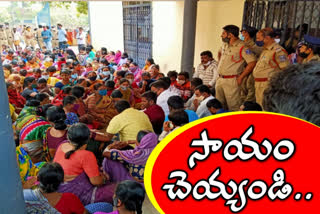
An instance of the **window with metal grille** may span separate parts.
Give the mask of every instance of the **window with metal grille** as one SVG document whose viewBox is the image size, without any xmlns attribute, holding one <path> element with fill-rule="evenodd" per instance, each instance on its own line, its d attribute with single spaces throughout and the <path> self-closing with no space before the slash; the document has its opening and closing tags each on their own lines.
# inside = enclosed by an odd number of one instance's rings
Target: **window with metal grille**
<svg viewBox="0 0 320 214">
<path fill-rule="evenodd" d="M 299 41 L 303 39 L 304 34 L 308 34 L 316 37 L 320 37 L 320 0 L 246 0 L 244 10 L 243 23 L 256 28 L 261 29 L 265 27 L 269 27 L 281 30 L 281 42 L 284 46 L 288 46 L 288 41 Z"/>
<path fill-rule="evenodd" d="M 145 60 L 150 57 L 152 57 L 152 6 L 151 8 L 152 3 L 149 1 L 132 1 L 128 2 L 123 2 L 123 14 L 124 36 L 124 49 L 133 60 L 138 63 L 141 68 L 145 65 Z"/>
</svg>

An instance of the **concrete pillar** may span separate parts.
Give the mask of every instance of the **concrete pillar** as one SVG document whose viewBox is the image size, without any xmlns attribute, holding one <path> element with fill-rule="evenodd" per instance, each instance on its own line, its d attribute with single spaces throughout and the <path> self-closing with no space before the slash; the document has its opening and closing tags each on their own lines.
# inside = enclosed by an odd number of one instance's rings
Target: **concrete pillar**
<svg viewBox="0 0 320 214">
<path fill-rule="evenodd" d="M 199 0 L 184 0 L 184 4 L 183 35 L 182 48 L 181 67 L 181 71 L 185 71 L 189 73 L 191 79 L 193 72 L 194 63 L 195 41 L 196 31 L 197 9 L 197 1 Z"/>
<path fill-rule="evenodd" d="M 16 156 L 15 147 L 15 143 L 13 137 L 12 123 L 10 115 L 7 92 L 3 73 L 2 62 L 0 62 L 0 109 L 0 140 L 1 144 L 0 155 L 0 169 L 1 173 L 0 180 L 0 188 L 1 192 L 0 197 L 0 213 L 25 213 L 25 205 L 23 196 L 22 191 L 22 185 L 19 173 Z"/>
</svg>

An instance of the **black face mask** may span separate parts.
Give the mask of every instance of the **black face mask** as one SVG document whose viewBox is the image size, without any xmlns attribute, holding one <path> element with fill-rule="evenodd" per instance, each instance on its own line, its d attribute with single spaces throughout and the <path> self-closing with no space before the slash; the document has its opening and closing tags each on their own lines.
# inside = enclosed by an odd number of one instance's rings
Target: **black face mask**
<svg viewBox="0 0 320 214">
<path fill-rule="evenodd" d="M 97 77 L 98 76 L 94 76 L 89 78 L 91 81 L 95 81 Z"/>
<path fill-rule="evenodd" d="M 300 52 L 299 55 L 300 57 L 304 58 L 304 59 L 308 57 L 310 53 L 308 54 L 304 52 Z"/>
<path fill-rule="evenodd" d="M 230 38 L 226 37 L 221 39 L 223 40 L 222 41 L 225 43 L 229 43 L 230 42 Z"/>
</svg>

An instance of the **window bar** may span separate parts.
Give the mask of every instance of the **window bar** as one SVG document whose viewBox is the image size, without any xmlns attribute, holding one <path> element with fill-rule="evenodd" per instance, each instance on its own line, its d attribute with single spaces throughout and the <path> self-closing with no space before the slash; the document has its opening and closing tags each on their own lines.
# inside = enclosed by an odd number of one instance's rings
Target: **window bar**
<svg viewBox="0 0 320 214">
<path fill-rule="evenodd" d="M 256 25 L 257 18 L 257 14 L 259 5 L 259 0 L 255 0 L 254 2 L 253 0 L 253 6 L 255 4 L 254 16 L 253 20 L 252 27 L 256 27 L 254 28 L 258 27 Z"/>
<path fill-rule="evenodd" d="M 275 3 L 273 0 L 271 4 L 272 4 L 272 11 L 271 9 L 272 13 L 272 16 L 271 19 L 272 17 L 271 21 L 271 25 L 269 27 L 273 28 L 274 24 L 275 12 Z"/>
<path fill-rule="evenodd" d="M 292 43 L 294 36 L 295 30 L 296 26 L 295 28 L 296 21 L 297 11 L 298 5 L 298 1 L 296 0 L 294 0 L 294 6 L 295 6 L 294 10 L 294 14 L 293 18 L 294 17 L 292 22 L 292 26 L 291 39 L 292 39 L 291 42 Z"/>
<path fill-rule="evenodd" d="M 318 5 L 318 21 L 315 34 L 316 38 L 318 35 L 318 34 L 320 26 L 320 17 L 319 19 L 320 13 L 320 8 Z"/>
<path fill-rule="evenodd" d="M 281 36 L 281 44 L 283 44 L 285 42 L 287 30 L 288 28 L 288 20 L 290 9 L 290 4 L 291 6 L 290 2 L 286 1 L 284 7 L 285 7 L 285 11 L 283 21 L 284 19 L 283 24 L 283 29 L 284 29 Z"/>
<path fill-rule="evenodd" d="M 304 0 L 303 3 L 303 8 L 301 20 L 300 25 L 299 40 L 300 42 L 302 35 L 302 30 L 303 30 L 302 26 L 304 23 L 304 19 L 306 7 L 306 0 Z M 311 27 L 310 25 L 309 27 Z"/>
<path fill-rule="evenodd" d="M 312 29 L 312 22 L 314 11 L 315 0 L 312 0 L 311 10 L 310 13 L 310 17 L 308 27 L 309 25 L 307 33 L 308 35 L 310 32 L 311 27 Z"/>
<path fill-rule="evenodd" d="M 268 1 L 267 1 L 266 16 L 265 22 L 265 26 L 264 27 L 270 26 L 269 25 L 269 19 L 270 15 L 269 17 L 270 9 L 270 4 L 272 4 Z"/>
</svg>

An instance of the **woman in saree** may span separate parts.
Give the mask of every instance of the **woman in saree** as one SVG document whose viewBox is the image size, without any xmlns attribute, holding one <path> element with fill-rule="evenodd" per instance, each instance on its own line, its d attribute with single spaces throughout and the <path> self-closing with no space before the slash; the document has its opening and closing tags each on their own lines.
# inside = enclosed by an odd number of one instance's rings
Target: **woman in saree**
<svg viewBox="0 0 320 214">
<path fill-rule="evenodd" d="M 87 100 L 85 102 L 87 106 L 88 112 L 88 114 L 92 116 L 94 120 L 94 122 L 98 124 L 99 128 L 103 128 L 106 127 L 107 123 L 106 118 L 107 110 L 108 106 L 112 104 L 112 100 L 111 99 L 107 94 L 107 90 L 105 85 L 99 83 L 94 85 L 93 89 L 94 89 L 93 94 L 89 96 Z"/>
<path fill-rule="evenodd" d="M 92 152 L 86 151 L 87 144 L 90 138 L 90 130 L 85 124 L 79 123 L 71 126 L 68 130 L 68 142 L 61 144 L 56 153 L 54 160 L 62 166 L 65 175 L 64 178 L 64 182 L 59 187 L 58 192 L 63 193 L 67 192 L 72 193 L 79 197 L 83 205 L 85 205 L 97 202 L 105 202 L 112 203 L 115 185 L 107 181 L 109 177 L 104 173 L 100 172 L 99 169 L 96 158 Z"/>
<path fill-rule="evenodd" d="M 32 118 L 28 121 L 26 123 L 22 128 L 20 132 L 19 138 L 20 144 L 22 147 L 28 154 L 32 160 L 33 163 L 37 163 L 43 161 L 49 161 L 48 155 L 47 153 L 48 149 L 43 147 L 43 142 L 47 129 L 52 125 L 46 120 L 45 115 L 46 117 L 46 111 L 53 105 L 49 104 L 48 104 L 41 107 L 37 110 L 37 116 L 33 118 Z"/>
<path fill-rule="evenodd" d="M 13 83 L 9 82 L 6 83 L 8 96 L 9 100 L 9 103 L 13 105 L 15 108 L 16 113 L 20 113 L 26 103 L 26 102 L 25 98 L 18 93 L 16 88 L 14 87 Z"/>
<path fill-rule="evenodd" d="M 142 72 L 149 72 L 151 70 L 151 66 L 155 64 L 154 60 L 152 59 L 154 58 L 148 58 L 147 60 L 146 58 L 145 65 L 142 70 Z"/>
<path fill-rule="evenodd" d="M 20 131 L 22 128 L 26 123 L 26 122 L 30 120 L 31 118 L 36 117 L 36 112 L 39 106 L 40 106 L 40 102 L 37 100 L 33 99 L 27 101 L 25 106 L 21 111 L 17 118 L 16 123 L 16 132 L 19 136 Z"/>
<path fill-rule="evenodd" d="M 129 81 L 127 79 L 123 78 L 120 80 L 120 84 L 119 91 L 122 93 L 123 97 L 121 98 L 129 102 L 131 106 L 134 106 L 135 104 L 134 93 L 130 86 L 131 85 Z"/>
<path fill-rule="evenodd" d="M 115 63 L 115 52 L 114 51 L 110 51 L 108 55 L 107 54 L 106 58 L 109 63 Z M 120 55 L 121 57 L 121 54 Z"/>
<path fill-rule="evenodd" d="M 67 30 L 67 42 L 69 46 L 72 46 L 73 44 L 73 32 L 71 30 Z"/>
<path fill-rule="evenodd" d="M 136 147 L 132 150 L 119 150 L 128 146 L 128 143 L 134 143 L 132 142 L 116 142 L 110 145 L 105 149 L 103 154 L 105 158 L 103 162 L 103 170 L 107 173 L 110 178 L 110 181 L 115 182 L 120 182 L 126 180 L 134 180 L 142 184 L 143 184 L 144 169 L 149 156 L 158 143 L 157 135 L 155 133 L 148 131 L 140 131 L 137 135 L 137 141 L 135 141 Z"/>
<path fill-rule="evenodd" d="M 114 61 L 113 62 L 117 65 L 118 65 L 121 59 L 122 54 L 120 50 L 118 50 L 115 55 Z"/>
<path fill-rule="evenodd" d="M 35 186 L 36 180 L 37 180 L 36 177 L 40 168 L 45 164 L 45 162 L 41 162 L 34 164 L 33 163 L 30 157 L 24 149 L 20 146 L 19 146 L 17 147 L 16 148 L 16 153 L 20 176 L 22 183 L 24 189 L 28 189 L 34 186 Z"/>
</svg>

